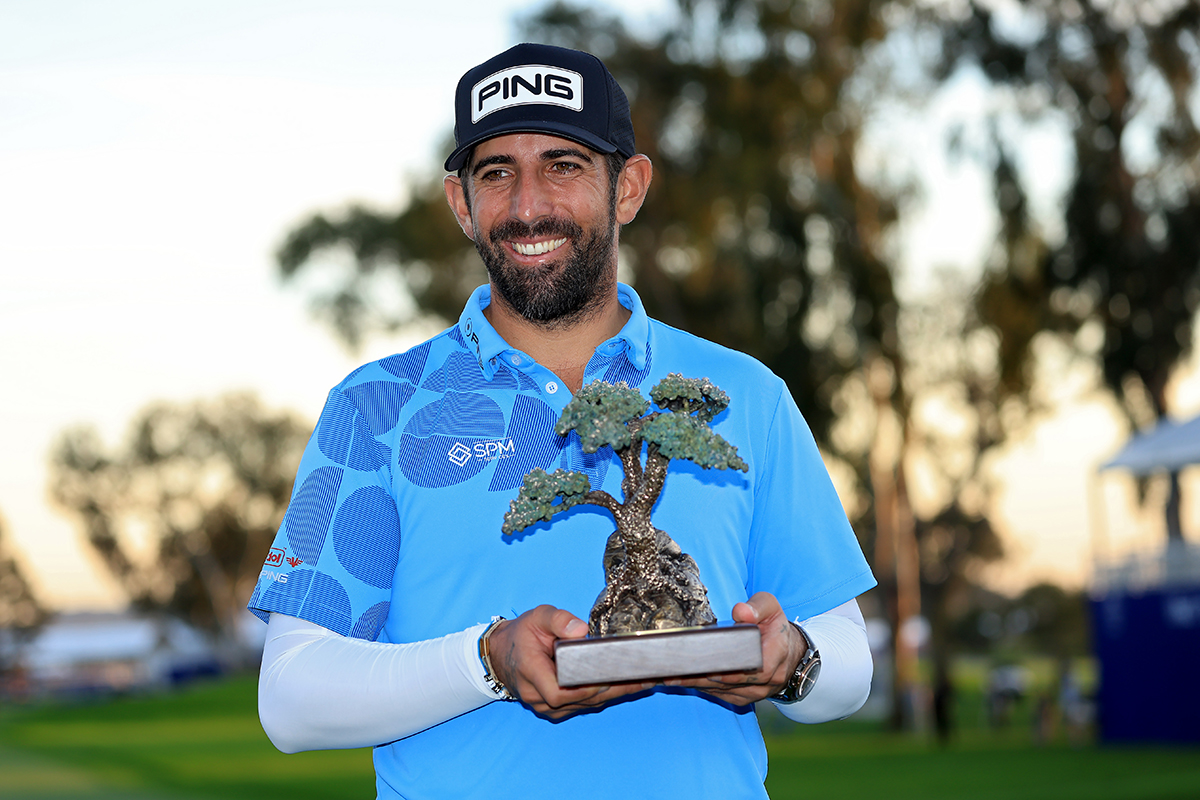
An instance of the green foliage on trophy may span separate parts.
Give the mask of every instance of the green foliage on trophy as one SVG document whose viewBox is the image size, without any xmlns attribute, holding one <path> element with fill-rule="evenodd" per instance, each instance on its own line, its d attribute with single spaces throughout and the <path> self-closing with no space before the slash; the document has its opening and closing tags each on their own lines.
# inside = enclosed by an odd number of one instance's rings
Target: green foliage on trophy
<svg viewBox="0 0 1200 800">
<path fill-rule="evenodd" d="M 661 411 L 649 412 L 650 402 L 624 382 L 610 384 L 597 380 L 582 388 L 567 405 L 554 428 L 561 437 L 575 430 L 588 454 L 610 445 L 619 458 L 624 472 L 622 483 L 623 503 L 604 491 L 593 489 L 585 473 L 560 469 L 550 473 L 538 468 L 526 475 L 522 488 L 504 518 L 502 533 L 511 535 L 577 505 L 586 503 L 603 507 L 613 515 L 617 529 L 607 542 L 603 559 L 606 583 L 592 610 L 588 626 L 593 636 L 704 625 L 716 622 L 695 562 L 665 533 L 651 524 L 651 512 L 664 486 L 669 460 L 687 459 L 704 468 L 749 470 L 734 446 L 712 430 L 710 424 L 730 403 L 727 395 L 707 379 L 690 379 L 673 372 L 654 386 L 649 394 Z"/>
</svg>

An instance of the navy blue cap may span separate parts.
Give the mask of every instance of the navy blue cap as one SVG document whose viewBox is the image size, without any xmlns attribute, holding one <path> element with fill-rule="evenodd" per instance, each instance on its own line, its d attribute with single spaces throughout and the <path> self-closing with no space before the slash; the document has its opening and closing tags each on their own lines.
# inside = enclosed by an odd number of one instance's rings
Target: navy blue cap
<svg viewBox="0 0 1200 800">
<path fill-rule="evenodd" d="M 599 58 L 588 53 L 554 46 L 522 43 L 468 71 L 458 82 L 455 99 L 455 149 L 445 163 L 445 170 L 455 172 L 464 164 L 472 147 L 498 135 L 522 132 L 548 133 L 573 140 L 603 154 L 620 153 L 628 158 L 637 153 L 627 97 Z"/>
</svg>

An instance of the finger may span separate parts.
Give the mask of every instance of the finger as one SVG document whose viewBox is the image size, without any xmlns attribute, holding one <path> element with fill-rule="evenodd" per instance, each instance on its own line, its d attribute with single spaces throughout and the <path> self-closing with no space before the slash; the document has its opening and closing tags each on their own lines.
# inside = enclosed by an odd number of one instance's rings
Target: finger
<svg viewBox="0 0 1200 800">
<path fill-rule="evenodd" d="M 664 681 L 664 685 L 674 687 L 692 688 L 707 691 L 715 689 L 723 689 L 756 684 L 751 675 L 744 673 L 729 675 L 719 675 L 685 678 L 676 678 Z"/>
<path fill-rule="evenodd" d="M 734 684 L 714 684 L 707 687 L 696 687 L 707 694 L 737 705 L 745 705 L 763 700 L 775 693 L 772 687 L 760 681 L 756 681 L 752 683 Z"/>
<path fill-rule="evenodd" d="M 555 627 L 565 627 L 570 623 L 571 614 L 562 611 L 566 618 L 555 622 L 559 610 L 547 605 L 529 611 L 514 620 L 501 622 L 492 635 L 492 664 L 498 678 L 525 702 L 532 706 L 561 690 L 557 683 L 552 656 L 553 631 Z"/>
<path fill-rule="evenodd" d="M 757 610 L 750 602 L 738 602 L 733 607 L 731 614 L 732 619 L 739 623 L 756 624 L 760 621 Z"/>
<path fill-rule="evenodd" d="M 745 603 L 752 608 L 755 615 L 754 622 L 762 622 L 778 614 L 782 613 L 782 608 L 777 598 L 772 594 L 768 592 L 758 592 Z"/>
<path fill-rule="evenodd" d="M 564 639 L 574 639 L 586 637 L 588 633 L 588 624 L 563 609 L 555 617 L 555 626 L 553 630 L 557 638 Z"/>
<path fill-rule="evenodd" d="M 675 679 L 665 682 L 665 685 L 674 686 L 681 686 L 689 688 L 698 688 L 703 690 L 761 686 L 765 682 L 763 676 L 758 673 L 748 673 L 744 672 L 684 679 Z"/>
<path fill-rule="evenodd" d="M 563 705 L 601 705 L 613 699 L 630 694 L 640 692 L 654 688 L 656 684 L 648 682 L 626 682 L 608 685 L 591 685 L 574 689 L 561 689 L 559 697 L 564 701 Z"/>
<path fill-rule="evenodd" d="M 549 692 L 541 697 L 539 704 L 552 711 L 565 711 L 573 709 L 586 708 L 602 704 L 604 691 L 603 689 L 595 691 L 565 690 Z"/>
<path fill-rule="evenodd" d="M 564 688 L 558 685 L 554 665 L 550 661 L 544 674 L 540 671 L 530 676 L 530 680 L 541 702 L 551 709 L 565 709 L 573 707 L 589 707 L 602 705 L 610 699 L 643 689 L 640 684 L 594 685 Z"/>
<path fill-rule="evenodd" d="M 554 698 L 554 705 L 546 701 L 531 707 L 541 715 L 557 719 L 573 714 L 603 706 L 620 697 L 653 688 L 653 684 L 620 684 L 612 686 L 593 687 L 568 693 L 565 689 L 561 698 Z M 585 693 L 584 697 L 567 700 L 567 694 Z"/>
<path fill-rule="evenodd" d="M 707 679 L 690 679 L 683 681 L 673 681 L 671 685 L 677 685 L 687 688 L 695 689 L 722 700 L 738 705 L 743 705 L 763 699 L 769 695 L 769 688 L 761 683 L 743 684 L 723 684 Z"/>
<path fill-rule="evenodd" d="M 768 696 L 763 692 L 758 691 L 752 692 L 712 690 L 706 693 L 732 705 L 739 706 L 747 706 L 764 699 Z"/>
<path fill-rule="evenodd" d="M 539 699 L 549 707 L 555 709 L 587 703 L 607 687 L 564 688 L 559 686 L 553 662 L 548 661 L 543 664 L 539 663 L 536 668 L 528 667 L 525 677 L 532 690 L 531 696 Z"/>
</svg>

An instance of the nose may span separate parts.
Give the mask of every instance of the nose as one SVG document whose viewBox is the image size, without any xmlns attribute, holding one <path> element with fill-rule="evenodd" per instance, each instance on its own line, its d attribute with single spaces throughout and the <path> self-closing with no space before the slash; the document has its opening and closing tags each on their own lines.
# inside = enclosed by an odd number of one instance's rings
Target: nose
<svg viewBox="0 0 1200 800">
<path fill-rule="evenodd" d="M 553 205 L 546 182 L 537 171 L 522 171 L 517 177 L 513 185 L 510 214 L 514 217 L 526 223 L 531 223 L 551 214 Z"/>
</svg>

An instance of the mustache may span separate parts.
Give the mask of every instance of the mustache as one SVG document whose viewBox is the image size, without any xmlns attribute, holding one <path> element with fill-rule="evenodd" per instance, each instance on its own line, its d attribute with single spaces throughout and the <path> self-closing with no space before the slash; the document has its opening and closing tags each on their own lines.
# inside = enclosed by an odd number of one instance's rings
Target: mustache
<svg viewBox="0 0 1200 800">
<path fill-rule="evenodd" d="M 548 236 L 563 237 L 578 239 L 582 237 L 582 227 L 571 220 L 550 217 L 541 219 L 531 225 L 516 219 L 508 219 L 494 227 L 489 234 L 489 238 L 492 243 L 497 243 L 503 240 L 521 238 L 532 238 Z"/>
</svg>

